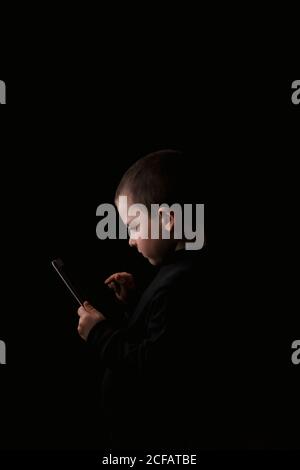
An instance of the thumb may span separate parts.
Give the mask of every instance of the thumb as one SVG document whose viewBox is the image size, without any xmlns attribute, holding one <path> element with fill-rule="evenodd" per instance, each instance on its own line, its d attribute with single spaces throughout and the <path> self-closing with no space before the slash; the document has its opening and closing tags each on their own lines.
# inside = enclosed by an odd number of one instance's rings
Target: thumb
<svg viewBox="0 0 300 470">
<path fill-rule="evenodd" d="M 86 311 L 91 312 L 97 310 L 87 301 L 85 301 L 83 305 Z"/>
<path fill-rule="evenodd" d="M 123 275 L 119 274 L 117 274 L 115 278 L 118 283 L 120 284 L 124 284 L 126 281 L 125 277 Z"/>
</svg>

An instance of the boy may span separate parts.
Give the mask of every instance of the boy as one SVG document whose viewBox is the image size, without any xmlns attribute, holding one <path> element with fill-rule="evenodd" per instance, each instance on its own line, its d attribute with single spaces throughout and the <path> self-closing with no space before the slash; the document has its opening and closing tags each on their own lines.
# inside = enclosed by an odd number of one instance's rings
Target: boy
<svg viewBox="0 0 300 470">
<path fill-rule="evenodd" d="M 206 250 L 185 250 L 186 242 L 184 234 L 179 238 L 176 234 L 176 214 L 167 208 L 152 205 L 198 202 L 192 199 L 193 188 L 188 166 L 180 151 L 164 150 L 149 155 L 137 161 L 124 175 L 116 191 L 115 202 L 122 220 L 129 227 L 130 237 L 129 244 L 137 249 L 151 264 L 159 267 L 158 274 L 137 301 L 133 302 L 131 294 L 135 288 L 135 281 L 130 273 L 116 273 L 107 278 L 106 284 L 113 289 L 118 300 L 126 305 L 123 320 L 118 324 L 86 302 L 78 310 L 79 320 L 78 333 L 91 347 L 105 368 L 102 404 L 108 419 L 109 432 L 112 437 L 111 445 L 116 448 L 146 449 L 191 448 L 199 445 L 198 427 L 200 420 L 206 435 L 210 433 L 205 423 L 206 403 L 199 405 L 205 397 L 207 385 L 205 377 L 206 364 L 202 354 L 207 354 L 208 332 L 203 326 L 207 314 L 205 297 L 207 293 L 205 286 L 206 262 Z M 136 203 L 143 204 L 147 211 L 142 218 L 133 217 L 126 208 Z M 158 236 L 153 238 L 154 223 L 158 229 Z M 199 394 L 199 381 L 203 378 L 201 398 Z M 122 202 L 126 196 L 128 202 L 126 207 Z"/>
</svg>

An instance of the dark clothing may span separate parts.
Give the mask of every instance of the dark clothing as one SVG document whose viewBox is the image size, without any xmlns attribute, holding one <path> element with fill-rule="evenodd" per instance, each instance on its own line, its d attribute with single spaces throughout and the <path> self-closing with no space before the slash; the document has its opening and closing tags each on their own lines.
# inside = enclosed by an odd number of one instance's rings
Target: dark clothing
<svg viewBox="0 0 300 470">
<path fill-rule="evenodd" d="M 236 286 L 231 280 L 228 265 L 215 264 L 213 279 L 209 277 L 206 249 L 198 251 L 179 251 L 174 253 L 165 261 L 131 313 L 127 312 L 118 326 L 113 318 L 97 324 L 90 333 L 88 340 L 104 368 L 102 405 L 107 418 L 105 429 L 112 435 L 111 446 L 116 448 L 141 449 L 228 449 L 269 448 L 277 441 L 276 414 L 272 405 L 276 381 L 272 375 L 270 368 L 266 369 L 266 347 L 264 342 L 267 335 L 262 322 L 254 321 L 256 310 L 251 308 L 251 315 L 247 315 L 249 298 L 245 295 L 243 303 L 238 299 L 245 293 L 237 291 Z"/>
<path fill-rule="evenodd" d="M 122 448 L 185 448 L 199 445 L 199 424 L 204 428 L 206 437 L 209 433 L 204 415 L 209 415 L 209 403 L 203 404 L 203 400 L 211 386 L 208 382 L 207 375 L 210 353 L 208 348 L 213 346 L 210 342 L 210 333 L 205 326 L 209 314 L 207 306 L 206 253 L 204 249 L 199 252 L 182 250 L 175 252 L 166 259 L 155 278 L 144 292 L 132 313 L 125 314 L 122 324 L 117 326 L 112 320 L 106 320 L 96 325 L 89 334 L 88 341 L 106 368 L 103 383 L 103 407 L 108 419 L 112 434 L 112 446 Z M 200 417 L 200 402 L 202 409 Z"/>
</svg>

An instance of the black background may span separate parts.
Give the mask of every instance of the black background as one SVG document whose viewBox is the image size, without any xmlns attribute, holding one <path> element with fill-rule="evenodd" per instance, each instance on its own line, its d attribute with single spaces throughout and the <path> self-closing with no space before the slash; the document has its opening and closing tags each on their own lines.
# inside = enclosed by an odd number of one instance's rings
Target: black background
<svg viewBox="0 0 300 470">
<path fill-rule="evenodd" d="M 45 66 L 36 68 L 34 73 L 9 73 L 0 77 L 7 82 L 7 107 L 1 108 L 2 202 L 2 306 L 0 318 L 0 338 L 7 342 L 7 365 L 1 368 L 1 412 L 0 449 L 88 450 L 101 448 L 102 430 L 96 423 L 98 382 L 96 366 L 76 332 L 76 306 L 60 284 L 50 266 L 51 259 L 61 255 L 77 282 L 101 309 L 101 285 L 106 275 L 122 269 L 151 276 L 151 268 L 128 248 L 125 241 L 101 241 L 96 238 L 96 207 L 103 202 L 112 202 L 115 187 L 124 170 L 138 158 L 153 150 L 169 147 L 186 151 L 199 183 L 199 197 L 209 210 L 208 236 L 212 297 L 211 308 L 228 321 L 225 343 L 243 365 L 243 355 L 265 365 L 252 373 L 256 394 L 263 375 L 270 374 L 269 388 L 261 391 L 268 406 L 260 427 L 256 442 L 245 443 L 245 448 L 299 448 L 299 367 L 291 365 L 291 342 L 299 337 L 299 321 L 297 297 L 297 175 L 296 168 L 299 109 L 291 103 L 291 80 L 270 76 L 237 72 L 208 74 L 194 71 L 200 66 L 195 59 L 192 68 L 165 60 L 143 64 L 117 59 L 115 55 L 113 62 L 85 67 L 60 63 L 53 74 Z M 241 404 L 241 408 L 250 406 L 253 389 Z M 226 366 L 226 350 L 220 348 L 219 360 Z"/>
</svg>

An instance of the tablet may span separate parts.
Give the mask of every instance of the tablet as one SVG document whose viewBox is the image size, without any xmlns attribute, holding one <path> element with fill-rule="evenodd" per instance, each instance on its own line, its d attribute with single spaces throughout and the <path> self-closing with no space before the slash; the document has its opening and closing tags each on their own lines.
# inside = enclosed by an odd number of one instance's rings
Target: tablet
<svg viewBox="0 0 300 470">
<path fill-rule="evenodd" d="M 53 267 L 69 291 L 80 306 L 84 305 L 83 304 L 83 300 L 67 276 L 65 272 L 64 265 L 63 261 L 59 258 L 54 260 L 51 263 Z"/>
</svg>

